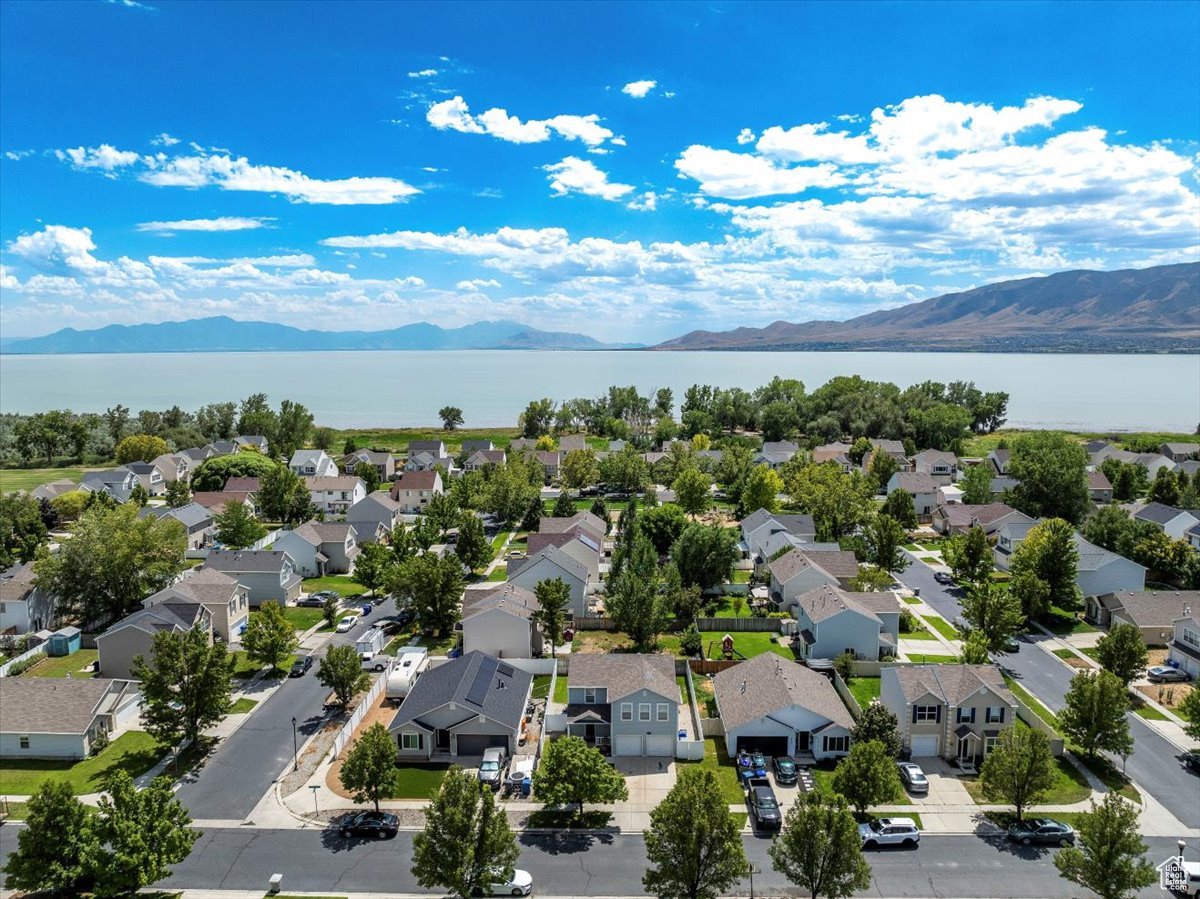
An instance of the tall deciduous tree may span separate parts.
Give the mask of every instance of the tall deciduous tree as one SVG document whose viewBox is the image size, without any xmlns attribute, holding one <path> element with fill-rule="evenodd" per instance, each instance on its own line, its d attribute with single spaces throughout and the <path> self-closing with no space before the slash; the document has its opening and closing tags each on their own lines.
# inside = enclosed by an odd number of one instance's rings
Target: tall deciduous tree
<svg viewBox="0 0 1200 899">
<path fill-rule="evenodd" d="M 292 526 L 308 519 L 311 506 L 311 495 L 303 480 L 285 464 L 273 464 L 260 478 L 260 488 L 256 496 L 257 501 L 267 519 L 281 522 L 286 526 Z"/>
<path fill-rule="evenodd" d="M 380 481 L 378 469 L 373 465 L 366 461 L 361 461 L 355 465 L 352 474 L 362 480 L 364 484 L 365 492 L 368 494 L 375 492 L 380 487 Z"/>
<path fill-rule="evenodd" d="M 555 647 L 561 636 L 565 625 L 570 597 L 568 585 L 560 578 L 540 580 L 535 587 L 535 593 L 540 606 L 534 616 L 545 637 L 550 643 L 552 658 L 556 655 Z"/>
<path fill-rule="evenodd" d="M 179 508 L 191 501 L 191 494 L 186 480 L 181 478 L 174 481 L 168 482 L 165 492 L 165 500 L 168 507 L 173 508 Z"/>
<path fill-rule="evenodd" d="M 149 462 L 161 455 L 168 453 L 170 449 L 167 443 L 163 438 L 147 434 L 134 434 L 123 439 L 115 446 L 114 455 L 119 464 L 141 461 Z"/>
<path fill-rule="evenodd" d="M 565 487 L 570 490 L 580 490 L 598 483 L 600 476 L 600 470 L 595 452 L 590 449 L 575 449 L 566 453 L 560 464 L 560 476 Z"/>
<path fill-rule="evenodd" d="M 318 682 L 332 690 L 340 707 L 346 709 L 355 694 L 368 688 L 370 681 L 369 675 L 362 670 L 360 657 L 354 647 L 346 644 L 331 647 L 319 664 L 317 674 Z"/>
<path fill-rule="evenodd" d="M 211 457 L 197 467 L 191 476 L 191 488 L 195 491 L 221 491 L 229 479 L 235 477 L 257 477 L 264 480 L 277 464 L 265 456 L 251 452 L 240 452 L 233 455 Z"/>
<path fill-rule="evenodd" d="M 243 434 L 261 434 L 268 437 L 270 449 L 283 459 L 290 459 L 296 450 L 308 444 L 312 432 L 314 417 L 304 405 L 286 399 L 280 402 L 279 412 L 275 420 L 275 430 L 273 435 L 264 432 L 250 431 L 242 431 Z"/>
<path fill-rule="evenodd" d="M 43 781 L 33 796 L 29 797 L 25 826 L 16 833 L 16 848 L 5 863 L 6 885 L 9 889 L 33 892 L 44 890 L 78 895 L 89 885 L 102 853 L 96 828 L 88 809 L 74 795 L 67 782 L 51 779 Z"/>
<path fill-rule="evenodd" d="M 390 571 L 397 564 L 395 555 L 389 547 L 379 543 L 365 543 L 360 548 L 360 552 L 356 559 L 351 579 L 365 587 L 374 595 L 377 589 L 387 583 Z"/>
<path fill-rule="evenodd" d="M 388 592 L 400 599 L 407 601 L 423 626 L 431 628 L 436 634 L 448 633 L 458 619 L 465 580 L 460 560 L 456 557 L 440 558 L 432 553 L 424 553 L 408 560 L 395 568 L 389 577 Z"/>
<path fill-rule="evenodd" d="M 885 514 L 891 517 L 905 528 L 910 529 L 917 528 L 918 520 L 912 494 L 901 488 L 894 490 L 889 494 L 880 510 L 881 514 Z"/>
<path fill-rule="evenodd" d="M 447 405 L 443 407 L 438 411 L 438 415 L 442 422 L 443 429 L 447 431 L 454 431 L 464 423 L 463 413 L 461 408 Z"/>
<path fill-rule="evenodd" d="M 650 813 L 650 828 L 644 833 L 649 866 L 642 883 L 648 892 L 662 899 L 714 899 L 723 894 L 746 873 L 748 867 L 738 825 L 730 811 L 714 772 L 698 766 L 683 766 L 675 784 L 663 800 Z"/>
<path fill-rule="evenodd" d="M 992 496 L 991 486 L 992 472 L 990 463 L 984 463 L 967 466 L 959 483 L 959 487 L 963 490 L 962 503 L 972 505 L 983 505 L 991 502 Z"/>
<path fill-rule="evenodd" d="M 1200 690 L 1192 689 L 1176 708 L 1176 712 L 1185 722 L 1184 729 L 1188 736 L 1195 740 L 1200 741 Z"/>
<path fill-rule="evenodd" d="M 551 399 L 545 398 L 531 401 L 519 418 L 518 425 L 522 431 L 522 436 L 526 438 L 536 438 L 549 432 L 553 420 L 555 405 Z"/>
<path fill-rule="evenodd" d="M 948 539 L 943 547 L 943 555 L 955 578 L 973 584 L 982 584 L 990 581 L 994 566 L 993 551 L 982 528 L 976 525 L 969 528 L 965 534 L 956 535 Z"/>
<path fill-rule="evenodd" d="M 962 644 L 961 663 L 969 665 L 983 665 L 989 661 L 989 647 L 987 638 L 983 633 L 977 630 L 969 630 Z"/>
<path fill-rule="evenodd" d="M 804 466 L 785 477 L 787 490 L 796 505 L 813 516 L 817 540 L 834 541 L 848 535 L 867 521 L 874 509 L 874 483 L 860 472 L 844 473 L 832 462 Z"/>
<path fill-rule="evenodd" d="M 870 805 L 884 804 L 899 798 L 903 793 L 895 764 L 894 757 L 882 743 L 869 741 L 864 743 L 855 743 L 846 757 L 839 762 L 832 779 L 832 785 L 835 791 L 842 795 L 862 815 Z"/>
<path fill-rule="evenodd" d="M 48 532 L 38 501 L 27 495 L 14 492 L 0 495 L 0 571 L 18 561 L 27 562 L 34 560 L 38 549 L 46 540 Z"/>
<path fill-rule="evenodd" d="M 751 467 L 741 487 L 739 499 L 739 509 L 744 517 L 759 509 L 763 509 L 772 515 L 779 510 L 779 494 L 784 491 L 784 482 L 779 473 L 765 465 Z"/>
<path fill-rule="evenodd" d="M 247 504 L 236 500 L 232 500 L 225 503 L 222 510 L 214 518 L 217 541 L 227 547 L 234 549 L 242 549 L 250 546 L 266 535 L 267 530 L 257 519 Z"/>
<path fill-rule="evenodd" d="M 1019 578 L 1035 578 L 1045 584 L 1045 601 L 1068 611 L 1076 610 L 1081 604 L 1081 592 L 1077 582 L 1078 554 L 1073 527 L 1066 520 L 1051 518 L 1040 522 L 1031 529 L 1012 554 L 1010 570 L 1014 582 Z M 1026 602 L 1027 597 L 1019 592 L 1028 617 L 1037 617 L 1048 612 L 1048 607 L 1039 608 Z"/>
<path fill-rule="evenodd" d="M 968 589 L 962 601 L 963 619 L 977 632 L 983 634 L 987 642 L 987 648 L 993 651 L 1001 650 L 1008 641 L 1024 627 L 1025 619 L 1020 600 L 1004 585 L 984 582 L 972 584 Z"/>
<path fill-rule="evenodd" d="M 1139 628 L 1131 624 L 1120 623 L 1112 626 L 1107 634 L 1100 638 L 1096 646 L 1096 656 L 1103 668 L 1116 676 L 1126 687 L 1145 670 L 1148 664 L 1148 652 Z"/>
<path fill-rule="evenodd" d="M 670 611 L 661 588 L 661 579 L 658 563 L 658 556 L 650 542 L 643 534 L 635 533 L 618 575 L 610 576 L 606 602 L 607 612 L 620 629 L 628 633 L 640 650 L 645 651 L 654 648 L 658 635 L 666 626 Z"/>
<path fill-rule="evenodd" d="M 684 585 L 696 585 L 703 591 L 719 585 L 728 579 L 738 555 L 736 530 L 721 527 L 692 523 L 687 525 L 679 535 L 671 549 L 671 557 L 678 568 Z"/>
<path fill-rule="evenodd" d="M 395 795 L 398 788 L 398 772 L 396 766 L 396 745 L 389 731 L 382 723 L 376 722 L 364 731 L 351 747 L 344 760 L 339 775 L 343 787 L 348 790 L 356 803 L 372 802 L 378 812 L 380 800 L 390 798 Z"/>
<path fill-rule="evenodd" d="M 676 503 L 687 513 L 694 516 L 706 511 L 711 505 L 712 501 L 710 491 L 712 480 L 708 475 L 696 468 L 690 468 L 682 471 L 673 481 L 672 488 L 676 495 Z"/>
<path fill-rule="evenodd" d="M 881 702 L 870 702 L 863 710 L 852 733 L 854 743 L 876 742 L 883 746 L 889 757 L 896 758 L 900 754 L 902 743 L 897 717 Z"/>
<path fill-rule="evenodd" d="M 1026 806 L 1036 803 L 1055 783 L 1054 761 L 1048 738 L 1042 732 L 1015 724 L 1003 732 L 986 758 L 980 772 L 980 781 L 985 798 L 1013 805 L 1019 821 Z"/>
<path fill-rule="evenodd" d="M 872 456 L 869 468 L 869 476 L 874 482 L 878 491 L 883 491 L 891 478 L 899 469 L 899 464 L 891 454 L 883 452 L 876 452 Z"/>
<path fill-rule="evenodd" d="M 908 538 L 904 528 L 891 516 L 881 513 L 868 522 L 862 532 L 866 548 L 866 561 L 882 570 L 893 572 L 903 571 L 909 563 L 901 547 Z"/>
<path fill-rule="evenodd" d="M 512 876 L 519 853 L 515 835 L 508 824 L 505 811 L 496 808 L 492 790 L 481 785 L 474 773 L 454 766 L 447 771 L 437 795 L 425 810 L 425 829 L 414 836 L 412 872 L 422 886 L 427 888 L 442 887 L 462 899 L 488 891 L 491 885 L 504 882 Z"/>
<path fill-rule="evenodd" d="M 492 543 L 488 540 L 481 520 L 474 513 L 463 513 L 460 518 L 458 538 L 455 549 L 458 557 L 469 570 L 481 569 L 493 559 Z"/>
<path fill-rule="evenodd" d="M 1139 810 L 1117 793 L 1109 792 L 1098 805 L 1093 799 L 1090 812 L 1084 814 L 1077 828 L 1078 845 L 1058 851 L 1054 860 L 1060 876 L 1093 892 L 1103 899 L 1127 899 L 1154 883 L 1157 878 L 1154 866 L 1143 858 L 1149 849 L 1139 834 L 1138 822 Z"/>
<path fill-rule="evenodd" d="M 862 853 L 862 843 L 856 822 L 843 800 L 814 792 L 797 800 L 787 814 L 780 834 L 768 850 L 775 868 L 791 882 L 808 891 L 814 899 L 844 899 L 871 886 L 871 870 Z"/>
<path fill-rule="evenodd" d="M 1105 750 L 1125 755 L 1132 751 L 1132 741 L 1126 716 L 1129 704 L 1125 686 L 1118 677 L 1107 671 L 1094 672 L 1081 671 L 1073 677 L 1065 699 L 1065 708 L 1057 715 L 1061 731 L 1090 757 L 1094 757 L 1098 750 Z"/>
<path fill-rule="evenodd" d="M 216 724 L 227 714 L 231 700 L 234 659 L 221 644 L 211 644 L 205 631 L 198 627 L 184 633 L 163 631 L 155 634 L 150 660 L 137 656 L 133 661 L 133 674 L 141 681 L 142 714 L 146 730 L 163 744 L 174 745 L 184 739 L 197 743 L 203 730 Z"/>
<path fill-rule="evenodd" d="M 628 799 L 628 789 L 623 775 L 612 766 L 599 750 L 588 745 L 581 737 L 565 736 L 548 743 L 541 763 L 533 774 L 533 794 L 535 799 L 550 806 L 574 805 L 580 813 L 585 803 L 611 803 Z"/>
<path fill-rule="evenodd" d="M 293 626 L 287 618 L 281 605 L 275 599 L 263 602 L 257 612 L 252 612 L 241 640 L 244 649 L 249 658 L 262 665 L 267 665 L 278 671 L 282 662 L 293 654 L 299 645 Z"/>
<path fill-rule="evenodd" d="M 1086 471 L 1088 455 L 1080 444 L 1065 435 L 1048 431 L 1035 431 L 1017 438 L 1012 445 L 1008 474 L 1019 482 L 1012 492 L 1012 502 L 1015 508 L 1035 518 L 1059 518 L 1076 526 L 1082 522 L 1090 508 Z"/>
</svg>

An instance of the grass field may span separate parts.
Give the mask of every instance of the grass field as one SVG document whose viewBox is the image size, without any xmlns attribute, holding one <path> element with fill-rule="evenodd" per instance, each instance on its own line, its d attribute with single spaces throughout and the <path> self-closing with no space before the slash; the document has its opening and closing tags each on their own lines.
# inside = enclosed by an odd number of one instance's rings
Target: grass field
<svg viewBox="0 0 1200 899">
<path fill-rule="evenodd" d="M 954 627 L 939 616 L 931 615 L 923 618 L 926 624 L 931 627 L 948 640 L 955 640 L 960 639 L 960 635 Z"/>
<path fill-rule="evenodd" d="M 958 656 L 921 654 L 906 654 L 908 661 L 918 664 L 953 664 L 958 662 Z"/>
<path fill-rule="evenodd" d="M 735 766 L 727 754 L 723 740 L 711 737 L 705 739 L 705 758 L 701 761 L 679 761 L 678 765 L 696 764 L 715 772 L 724 799 L 732 805 L 745 802 L 745 794 L 738 780 Z"/>
<path fill-rule="evenodd" d="M 396 452 L 406 451 L 409 442 L 415 440 L 440 440 L 444 442 L 450 455 L 458 455 L 463 440 L 491 440 L 498 448 L 506 449 L 511 440 L 519 436 L 521 432 L 516 428 L 461 429 L 453 431 L 417 428 L 413 429 L 348 429 L 335 431 L 334 451 L 339 453 L 348 437 L 352 437 L 360 448 L 374 448 Z"/>
<path fill-rule="evenodd" d="M 865 709 L 873 700 L 879 698 L 881 690 L 881 679 L 877 677 L 855 677 L 848 686 L 850 691 L 860 706 Z"/>
<path fill-rule="evenodd" d="M 1086 800 L 1092 793 L 1084 774 L 1065 758 L 1055 758 L 1054 763 L 1054 781 L 1052 786 L 1038 802 L 1045 805 L 1069 804 Z M 977 804 L 990 804 L 994 801 L 984 798 L 978 777 L 960 777 L 959 779 Z"/>
<path fill-rule="evenodd" d="M 67 782 L 77 794 L 98 792 L 107 775 L 122 770 L 134 777 L 148 770 L 164 756 L 165 752 L 149 734 L 141 731 L 129 731 L 120 736 L 98 755 L 76 762 L 61 760 L 8 759 L 0 769 L 0 793 L 17 796 L 32 795 L 44 780 L 53 778 Z"/>
<path fill-rule="evenodd" d="M 1021 700 L 1033 713 L 1057 733 L 1059 728 L 1056 715 L 1011 677 L 1004 676 L 1005 683 L 1017 698 Z"/>
<path fill-rule="evenodd" d="M 902 596 L 901 598 L 906 604 L 913 605 L 919 605 L 923 602 L 920 598 L 913 596 Z"/>
<path fill-rule="evenodd" d="M 366 588 L 344 576 L 329 576 L 317 578 L 303 579 L 303 589 L 305 593 L 312 593 L 327 590 L 335 590 L 344 597 L 359 596 L 368 592 Z"/>
<path fill-rule="evenodd" d="M 0 469 L 0 494 L 20 490 L 29 490 L 41 485 L 62 479 L 68 479 L 78 482 L 82 477 L 84 472 L 92 469 L 86 469 L 78 467 L 55 467 L 49 468 L 14 469 Z"/>
<path fill-rule="evenodd" d="M 792 651 L 772 639 L 778 635 L 768 632 L 740 632 L 731 634 L 734 639 L 734 654 L 736 659 L 740 655 L 748 659 L 767 652 L 773 652 L 790 660 L 794 658 Z M 709 659 L 722 659 L 721 639 L 725 636 L 724 632 L 701 632 L 703 650 Z M 665 635 L 659 639 L 659 648 L 680 655 L 681 651 L 678 635 Z"/>
<path fill-rule="evenodd" d="M 1071 613 L 1052 605 L 1050 613 L 1038 620 L 1040 624 L 1058 636 L 1063 636 L 1076 633 L 1089 633 L 1096 632 L 1097 628 L 1093 627 Z"/>
<path fill-rule="evenodd" d="M 233 677 L 241 679 L 250 679 L 262 672 L 264 677 L 284 678 L 287 672 L 299 656 L 292 654 L 281 661 L 280 666 L 272 671 L 265 671 L 263 666 L 249 658 L 248 654 L 240 651 L 237 655 L 237 664 L 234 670 Z"/>
<path fill-rule="evenodd" d="M 549 695 L 551 680 L 551 675 L 548 674 L 534 675 L 532 687 L 531 698 L 536 699 L 546 699 Z"/>
<path fill-rule="evenodd" d="M 68 656 L 58 657 L 45 657 L 21 675 L 25 677 L 66 678 L 69 674 L 73 677 L 93 677 L 93 673 L 83 672 L 79 669 L 91 666 L 98 658 L 98 650 L 92 649 L 82 649 Z"/>
<path fill-rule="evenodd" d="M 429 799 L 438 791 L 449 765 L 397 765 L 397 789 L 393 797 L 399 799 Z"/>
<path fill-rule="evenodd" d="M 567 675 L 560 673 L 557 678 L 553 696 L 553 702 L 565 705 L 568 701 L 568 689 L 569 679 Z"/>
<path fill-rule="evenodd" d="M 1105 439 L 1124 449 L 1126 441 L 1141 440 L 1157 445 L 1166 442 L 1194 442 L 1195 434 L 1148 432 L 1126 433 L 1072 432 L 1062 432 L 1078 438 L 1081 442 L 1093 439 Z M 1021 435 L 1036 432 L 1017 429 L 1004 429 L 991 434 L 968 438 L 965 442 L 962 455 L 969 457 L 981 457 L 997 447 L 1003 440 L 1010 445 L 1014 439 Z"/>
<path fill-rule="evenodd" d="M 258 703 L 258 701 L 247 697 L 241 697 L 232 703 L 227 714 L 245 714 L 252 710 Z"/>
</svg>

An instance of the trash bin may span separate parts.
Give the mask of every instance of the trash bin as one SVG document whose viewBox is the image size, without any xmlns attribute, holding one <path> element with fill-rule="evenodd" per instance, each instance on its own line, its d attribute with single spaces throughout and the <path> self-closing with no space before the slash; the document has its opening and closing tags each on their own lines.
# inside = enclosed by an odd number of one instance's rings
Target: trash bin
<svg viewBox="0 0 1200 899">
<path fill-rule="evenodd" d="M 281 892 L 283 875 L 280 873 L 274 873 L 270 878 L 268 884 L 268 894 L 277 894 Z"/>
</svg>

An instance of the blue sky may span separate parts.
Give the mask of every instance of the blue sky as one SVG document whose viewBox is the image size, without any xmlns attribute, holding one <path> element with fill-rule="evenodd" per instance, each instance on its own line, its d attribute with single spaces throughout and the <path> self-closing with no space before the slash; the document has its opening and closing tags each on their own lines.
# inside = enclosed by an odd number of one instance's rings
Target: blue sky
<svg viewBox="0 0 1200 899">
<path fill-rule="evenodd" d="M 610 340 L 654 342 L 686 331 L 852 316 L 991 281 L 1074 268 L 1136 267 L 1200 259 L 1200 3 L 1150 3 L 261 4 L 256 3 L 96 2 L 5 3 L 0 27 L 0 318 L 3 337 L 218 314 L 334 330 L 387 328 L 424 319 L 448 327 L 499 317 Z"/>
</svg>

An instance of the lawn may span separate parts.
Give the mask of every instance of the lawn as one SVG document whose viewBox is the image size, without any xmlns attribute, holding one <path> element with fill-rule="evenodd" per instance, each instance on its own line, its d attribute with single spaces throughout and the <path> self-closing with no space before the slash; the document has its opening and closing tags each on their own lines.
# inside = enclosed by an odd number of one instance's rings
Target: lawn
<svg viewBox="0 0 1200 899">
<path fill-rule="evenodd" d="M 879 698 L 881 690 L 881 679 L 877 677 L 855 677 L 848 685 L 850 691 L 860 706 L 865 709 L 873 700 Z"/>
<path fill-rule="evenodd" d="M 735 659 L 740 657 L 751 658 L 766 652 L 773 652 L 792 661 L 794 656 L 790 649 L 774 641 L 777 634 L 769 632 L 739 632 L 730 635 L 734 638 L 733 646 Z M 701 632 L 702 645 L 708 658 L 715 659 L 722 658 L 721 639 L 726 635 L 722 632 Z M 677 637 L 676 639 L 676 651 L 678 652 Z"/>
<path fill-rule="evenodd" d="M 237 661 L 233 676 L 240 679 L 249 679 L 254 677 L 264 670 L 264 666 L 250 659 L 249 655 L 245 651 L 236 653 Z M 284 677 L 298 656 L 293 653 L 280 662 L 280 666 L 272 672 L 268 672 L 264 676 L 277 678 Z"/>
<path fill-rule="evenodd" d="M 236 714 L 244 714 L 250 712 L 258 703 L 258 701 L 247 697 L 241 697 L 234 701 L 227 712 L 231 715 Z"/>
<path fill-rule="evenodd" d="M 1058 804 L 1069 804 L 1083 801 L 1092 794 L 1086 776 L 1065 758 L 1055 758 L 1054 763 L 1054 782 L 1050 789 L 1039 800 L 1039 804 L 1053 805 Z M 985 799 L 978 777 L 959 777 L 960 781 L 977 804 L 1002 804 L 1004 803 Z"/>
<path fill-rule="evenodd" d="M 1085 812 L 1054 812 L 1043 815 L 1026 812 L 1026 817 L 1048 817 L 1072 827 L 1077 830 L 1082 822 Z M 989 811 L 984 814 L 987 819 L 997 826 L 1005 830 L 1017 820 L 1014 812 Z"/>
<path fill-rule="evenodd" d="M 488 575 L 486 579 L 487 582 L 502 582 L 507 580 L 507 566 L 503 563 L 497 565 Z"/>
<path fill-rule="evenodd" d="M 1093 627 L 1080 619 L 1073 614 L 1053 605 L 1050 612 L 1039 620 L 1040 624 L 1058 636 L 1062 636 L 1077 633 L 1090 633 L 1097 632 L 1097 628 Z"/>
<path fill-rule="evenodd" d="M 343 598 L 354 596 L 360 596 L 367 593 L 367 588 L 355 582 L 344 576 L 328 576 L 316 578 L 308 578 L 303 580 L 302 585 L 304 592 L 309 594 L 325 590 L 333 590 L 341 594 Z"/>
<path fill-rule="evenodd" d="M 81 480 L 85 469 L 74 467 L 56 468 L 10 469 L 0 470 L 0 493 L 5 493 L 22 490 L 30 490 L 44 484 L 63 479 L 69 479 L 77 482 Z"/>
<path fill-rule="evenodd" d="M 906 654 L 907 661 L 917 664 L 953 664 L 958 662 L 958 656 L 942 655 L 916 654 Z"/>
<path fill-rule="evenodd" d="M 680 693 L 680 699 L 681 703 L 686 704 L 688 703 L 688 694 L 686 682 L 686 677 L 683 675 L 677 675 L 676 678 L 677 683 Z"/>
<path fill-rule="evenodd" d="M 679 765 L 696 764 L 714 771 L 721 789 L 723 798 L 730 804 L 745 803 L 745 795 L 738 779 L 735 765 L 726 752 L 724 740 L 710 737 L 705 739 L 705 758 L 701 761 L 679 761 Z"/>
<path fill-rule="evenodd" d="M 534 699 L 548 699 L 552 677 L 548 674 L 534 675 L 531 696 Z"/>
<path fill-rule="evenodd" d="M 901 598 L 906 604 L 913 605 L 919 605 L 923 602 L 920 598 L 913 596 L 902 596 Z"/>
<path fill-rule="evenodd" d="M 421 636 L 414 640 L 410 641 L 416 645 L 426 648 L 430 656 L 444 656 L 449 650 L 454 648 L 457 642 L 457 635 L 453 634 L 439 637 L 429 636 Z"/>
<path fill-rule="evenodd" d="M 734 569 L 732 576 L 731 583 L 736 584 L 749 584 L 753 571 L 750 569 Z"/>
<path fill-rule="evenodd" d="M 1068 743 L 1068 746 L 1083 765 L 1089 769 L 1110 791 L 1116 792 L 1135 803 L 1141 804 L 1142 800 L 1139 792 L 1117 768 L 1113 763 L 1103 756 L 1098 756 L 1089 759 L 1079 748 Z"/>
<path fill-rule="evenodd" d="M 92 649 L 82 649 L 73 654 L 61 657 L 46 657 L 24 672 L 22 676 L 29 677 L 58 678 L 66 678 L 68 674 L 74 677 L 89 677 L 94 676 L 94 672 L 82 672 L 81 668 L 90 667 L 98 658 L 98 650 Z"/>
<path fill-rule="evenodd" d="M 444 442 L 451 455 L 457 455 L 464 440 L 491 440 L 497 448 L 506 449 L 512 439 L 520 436 L 520 430 L 515 428 L 496 428 L 447 430 L 418 428 L 414 429 L 360 429 L 336 430 L 335 447 L 340 449 L 348 437 L 353 438 L 359 448 L 374 448 L 396 452 L 406 451 L 409 441 L 424 440 L 440 440 Z"/>
<path fill-rule="evenodd" d="M 956 640 L 960 639 L 960 635 L 954 627 L 939 616 L 933 615 L 923 618 L 924 622 L 935 629 L 944 637 L 949 640 Z"/>
<path fill-rule="evenodd" d="M 1004 676 L 1005 683 L 1017 698 L 1021 700 L 1032 712 L 1057 733 L 1059 728 L 1056 716 L 1034 696 L 1025 689 L 1011 677 Z"/>
<path fill-rule="evenodd" d="M 323 620 L 323 609 L 319 608 L 290 606 L 284 608 L 284 615 L 296 631 L 306 631 Z"/>
<path fill-rule="evenodd" d="M 1167 716 L 1149 704 L 1143 704 L 1136 707 L 1134 710 L 1137 715 L 1148 720 L 1156 720 L 1165 721 L 1170 720 Z"/>
<path fill-rule="evenodd" d="M 393 798 L 402 799 L 429 799 L 438 791 L 449 765 L 397 765 L 396 790 Z"/>
<path fill-rule="evenodd" d="M 931 555 L 922 555 L 918 557 L 922 562 L 936 564 L 940 564 L 942 560 L 939 557 Z"/>
<path fill-rule="evenodd" d="M 147 733 L 140 731 L 128 731 L 111 742 L 109 746 L 98 755 L 76 762 L 61 760 L 8 759 L 0 769 L 0 793 L 19 796 L 33 794 L 44 780 L 51 778 L 67 782 L 77 794 L 98 792 L 107 776 L 121 769 L 136 777 L 149 769 L 163 757 L 166 751 Z"/>
<path fill-rule="evenodd" d="M 569 678 L 563 674 L 559 674 L 556 681 L 553 697 L 553 702 L 565 705 L 568 701 L 568 688 Z"/>
<path fill-rule="evenodd" d="M 936 641 L 936 637 L 930 632 L 924 628 L 920 624 L 916 624 L 915 629 L 908 631 L 900 632 L 900 638 L 910 640 L 921 640 Z"/>
</svg>

